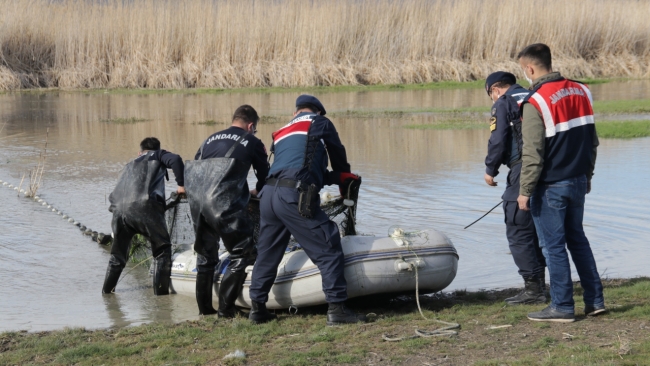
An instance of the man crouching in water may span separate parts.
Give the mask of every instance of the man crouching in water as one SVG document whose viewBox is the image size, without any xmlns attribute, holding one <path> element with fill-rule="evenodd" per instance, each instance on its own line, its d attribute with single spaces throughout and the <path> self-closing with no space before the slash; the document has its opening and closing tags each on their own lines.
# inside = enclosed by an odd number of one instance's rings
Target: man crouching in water
<svg viewBox="0 0 650 366">
<path fill-rule="evenodd" d="M 178 187 L 177 193 L 184 194 L 184 165 L 181 156 L 160 149 L 160 141 L 154 137 L 146 137 L 140 144 L 140 152 L 138 157 L 127 164 L 119 177 L 117 185 L 109 197 L 110 204 L 109 211 L 113 212 L 112 227 L 114 238 L 111 250 L 111 254 L 102 291 L 105 294 L 114 293 L 120 274 L 125 266 L 131 241 L 135 234 L 141 234 L 150 241 L 154 262 L 153 286 L 155 295 L 168 295 L 171 270 L 171 243 L 165 220 L 165 185 L 164 180 L 167 175 L 167 169 L 173 170 Z"/>
<path fill-rule="evenodd" d="M 217 313 L 212 304 L 212 297 L 215 269 L 219 263 L 219 240 L 221 239 L 230 255 L 230 262 L 220 284 L 218 294 L 219 302 L 218 317 L 233 318 L 237 313 L 235 302 L 241 291 L 246 277 L 245 267 L 254 263 L 256 255 L 253 233 L 253 224 L 247 214 L 246 209 L 251 194 L 255 195 L 264 185 L 269 169 L 266 150 L 261 140 L 254 136 L 259 119 L 258 115 L 254 108 L 248 105 L 241 105 L 234 113 L 231 127 L 210 136 L 200 147 L 193 161 L 186 161 L 187 194 L 195 230 L 195 240 L 194 249 L 197 254 L 196 297 L 200 315 L 208 315 Z M 255 188 L 249 192 L 247 177 L 252 164 L 258 180 Z"/>
</svg>

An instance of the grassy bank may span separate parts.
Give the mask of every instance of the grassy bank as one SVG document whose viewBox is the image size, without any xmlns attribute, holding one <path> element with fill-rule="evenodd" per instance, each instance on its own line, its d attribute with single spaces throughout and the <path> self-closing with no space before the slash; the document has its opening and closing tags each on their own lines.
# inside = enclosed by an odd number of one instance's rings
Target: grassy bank
<svg viewBox="0 0 650 366">
<path fill-rule="evenodd" d="M 597 122 L 596 127 L 599 138 L 627 138 L 646 137 L 650 136 L 650 120 L 634 120 L 630 121 L 601 121 Z"/>
<path fill-rule="evenodd" d="M 252 0 L 108 1 L 96 2 L 29 0 L 24 1 L 0 0 L 0 90 L 41 87 L 84 88 L 223 88 L 337 85 L 410 84 L 448 80 L 461 81 L 482 79 L 494 69 L 505 69 L 522 75 L 513 57 L 527 44 L 545 41 L 553 50 L 555 67 L 569 77 L 649 77 L 650 44 L 649 0 L 623 0 L 616 2 L 592 0 L 530 2 L 473 0 L 444 1 L 410 0 L 403 1 L 377 0 L 352 1 L 340 0 L 309 1 L 285 0 L 262 2 Z M 510 19 L 495 24 L 495 19 Z"/>
<path fill-rule="evenodd" d="M 152 324 L 129 328 L 88 331 L 81 329 L 35 333 L 11 332 L 0 334 L 0 364 L 7 364 L 216 364 L 256 364 L 289 365 L 350 364 L 371 363 L 381 365 L 405 364 L 514 365 L 642 365 L 650 358 L 650 340 L 646 337 L 650 324 L 650 278 L 604 281 L 606 304 L 610 310 L 608 314 L 595 318 L 585 318 L 582 313 L 581 289 L 577 286 L 575 292 L 577 322 L 564 324 L 528 322 L 526 314 L 543 306 L 505 307 L 502 300 L 517 291 L 511 290 L 491 292 L 460 292 L 434 297 L 420 297 L 426 317 L 461 323 L 458 336 L 431 338 L 416 338 L 398 342 L 384 342 L 381 335 L 411 336 L 415 328 L 429 330 L 436 328 L 437 324 L 420 318 L 413 298 L 403 297 L 390 300 L 373 300 L 370 305 L 354 304 L 355 308 L 378 315 L 376 321 L 367 324 L 329 328 L 325 326 L 324 308 L 302 310 L 296 317 L 282 312 L 279 321 L 254 327 L 246 319 L 224 320 L 208 317 L 198 321 L 175 324 Z M 240 350 L 246 354 L 246 358 L 223 360 L 224 355 Z"/>
</svg>

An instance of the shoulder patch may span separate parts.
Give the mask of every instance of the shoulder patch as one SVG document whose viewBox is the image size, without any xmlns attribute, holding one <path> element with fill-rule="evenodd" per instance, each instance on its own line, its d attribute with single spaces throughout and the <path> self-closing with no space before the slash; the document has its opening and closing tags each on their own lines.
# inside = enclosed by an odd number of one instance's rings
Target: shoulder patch
<svg viewBox="0 0 650 366">
<path fill-rule="evenodd" d="M 493 132 L 496 130 L 497 127 L 496 120 L 497 122 L 496 117 L 491 117 L 490 122 L 490 131 Z"/>
<path fill-rule="evenodd" d="M 496 107 L 493 107 L 491 110 L 491 114 L 493 117 L 496 113 Z"/>
</svg>

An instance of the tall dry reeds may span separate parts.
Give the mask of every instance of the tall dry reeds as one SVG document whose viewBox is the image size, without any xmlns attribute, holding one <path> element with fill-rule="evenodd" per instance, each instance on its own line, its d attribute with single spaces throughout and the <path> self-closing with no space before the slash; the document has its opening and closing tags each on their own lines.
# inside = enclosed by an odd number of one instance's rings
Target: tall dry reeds
<svg viewBox="0 0 650 366">
<path fill-rule="evenodd" d="M 482 78 L 497 68 L 520 72 L 513 58 L 527 44 L 543 41 L 553 49 L 556 68 L 573 77 L 650 77 L 650 0 L 548 0 L 542 1 L 490 0 L 268 0 L 110 0 L 94 1 L 0 0 L 0 90 L 35 87 L 89 88 L 163 88 L 293 86 L 428 82 L 442 80 L 468 80 Z"/>
</svg>

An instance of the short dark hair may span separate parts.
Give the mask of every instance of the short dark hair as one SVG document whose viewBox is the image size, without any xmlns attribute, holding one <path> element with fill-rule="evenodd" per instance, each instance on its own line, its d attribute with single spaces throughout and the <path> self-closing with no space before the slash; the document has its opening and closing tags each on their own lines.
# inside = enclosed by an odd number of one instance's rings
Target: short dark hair
<svg viewBox="0 0 650 366">
<path fill-rule="evenodd" d="M 236 109 L 233 115 L 232 121 L 239 120 L 246 123 L 252 123 L 257 124 L 259 120 L 259 117 L 256 111 L 252 106 L 248 105 L 242 105 Z"/>
<path fill-rule="evenodd" d="M 148 137 L 144 139 L 143 139 L 140 144 L 141 151 L 150 150 L 159 150 L 160 148 L 160 142 L 157 138 L 153 137 Z"/>
<path fill-rule="evenodd" d="M 530 60 L 533 63 L 548 70 L 552 70 L 552 62 L 551 51 L 549 47 L 545 44 L 541 43 L 535 43 L 537 44 L 532 44 L 526 47 L 518 54 L 517 59 L 526 58 Z"/>
</svg>

